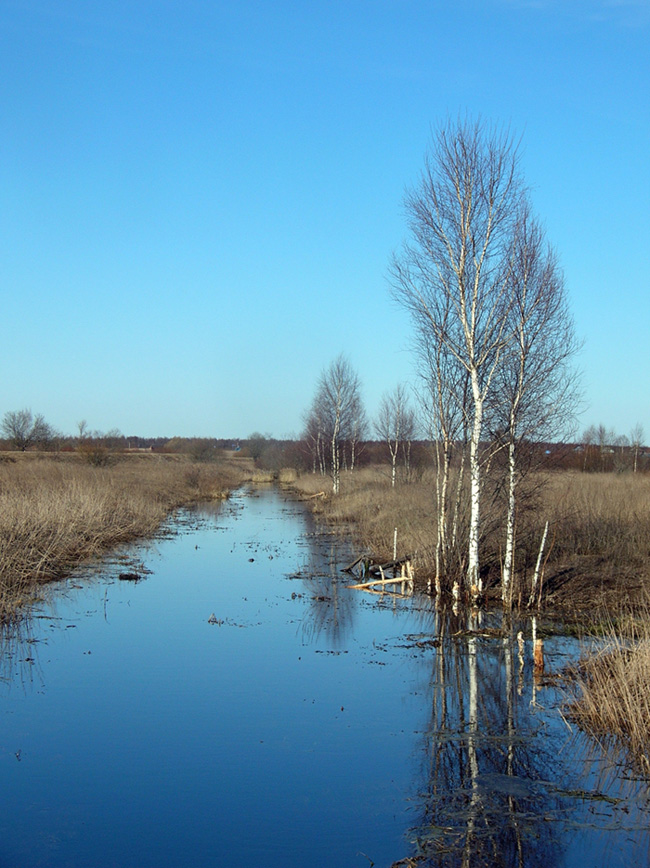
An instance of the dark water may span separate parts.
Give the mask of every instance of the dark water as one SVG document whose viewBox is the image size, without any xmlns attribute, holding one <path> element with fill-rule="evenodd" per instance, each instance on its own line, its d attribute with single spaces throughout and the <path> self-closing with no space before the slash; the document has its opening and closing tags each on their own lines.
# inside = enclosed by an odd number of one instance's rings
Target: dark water
<svg viewBox="0 0 650 868">
<path fill-rule="evenodd" d="M 187 518 L 181 534 L 131 552 L 152 572 L 138 584 L 117 579 L 125 564 L 108 564 L 100 579 L 78 578 L 64 584 L 17 636 L 4 635 L 0 673 L 0 868 L 19 866 L 237 866 L 241 868 L 388 868 L 394 861 L 420 855 L 417 865 L 604 866 L 648 865 L 648 792 L 564 723 L 552 681 L 534 681 L 529 640 L 521 658 L 516 639 L 492 635 L 489 616 L 480 623 L 437 615 L 426 600 L 379 598 L 348 590 L 340 569 L 351 553 L 333 537 L 317 535 L 302 507 L 271 488 L 236 496 L 217 509 Z M 545 642 L 547 670 L 556 672 L 580 651 L 569 639 L 551 638 Z"/>
</svg>

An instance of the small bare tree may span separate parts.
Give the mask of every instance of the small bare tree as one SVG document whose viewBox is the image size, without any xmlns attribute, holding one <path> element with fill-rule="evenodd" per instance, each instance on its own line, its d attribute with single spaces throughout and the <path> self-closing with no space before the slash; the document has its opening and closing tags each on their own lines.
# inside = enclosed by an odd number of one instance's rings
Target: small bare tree
<svg viewBox="0 0 650 868">
<path fill-rule="evenodd" d="M 400 449 L 409 440 L 413 438 L 414 416 L 409 406 L 408 395 L 405 385 L 398 384 L 392 392 L 383 394 L 375 423 L 375 429 L 377 436 L 387 444 L 391 462 L 391 486 L 395 487 L 396 482 L 397 460 Z"/>
<path fill-rule="evenodd" d="M 355 422 L 359 422 L 362 406 L 359 378 L 344 355 L 339 355 L 323 372 L 320 377 L 313 406 L 316 410 L 319 422 L 323 432 L 323 436 L 328 442 L 333 494 L 338 494 L 340 490 L 342 444 L 351 438 Z"/>
<path fill-rule="evenodd" d="M 78 437 L 78 444 L 80 444 L 89 437 L 89 428 L 86 419 L 83 419 L 77 422 Z"/>
<path fill-rule="evenodd" d="M 313 473 L 319 472 L 324 476 L 326 472 L 325 445 L 325 427 L 323 415 L 318 403 L 318 395 L 317 395 L 309 411 L 305 414 L 304 421 L 303 439 L 307 446 L 311 459 Z"/>
<path fill-rule="evenodd" d="M 629 438 L 630 444 L 633 454 L 633 472 L 636 473 L 638 465 L 638 458 L 640 450 L 644 444 L 644 439 L 645 435 L 643 425 L 638 422 L 631 430 Z"/>
<path fill-rule="evenodd" d="M 41 414 L 33 415 L 30 408 L 17 411 L 7 411 L 4 415 L 1 425 L 2 432 L 14 445 L 18 449 L 24 452 L 33 445 L 44 445 L 50 441 L 54 434 L 53 430 Z"/>
<path fill-rule="evenodd" d="M 350 459 L 349 467 L 351 471 L 354 470 L 355 464 L 362 448 L 362 444 L 367 435 L 368 426 L 368 422 L 365 410 L 360 393 L 357 395 L 350 412 L 350 420 L 348 436 L 348 440 Z"/>
</svg>

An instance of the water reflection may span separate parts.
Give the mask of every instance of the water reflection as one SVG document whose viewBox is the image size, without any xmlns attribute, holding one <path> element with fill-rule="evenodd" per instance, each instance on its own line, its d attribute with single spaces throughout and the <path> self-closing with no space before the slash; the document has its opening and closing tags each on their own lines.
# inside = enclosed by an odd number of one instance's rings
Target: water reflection
<svg viewBox="0 0 650 868">
<path fill-rule="evenodd" d="M 33 632 L 32 619 L 28 615 L 18 621 L 0 626 L 0 682 L 4 683 L 10 687 L 19 687 L 24 690 L 29 685 L 40 682 L 42 677 L 38 656 L 38 650 L 39 640 L 34 637 Z"/>
<path fill-rule="evenodd" d="M 301 636 L 304 644 L 312 644 L 320 638 L 326 638 L 335 650 L 342 647 L 353 633 L 359 598 L 346 591 L 344 579 L 340 571 L 342 553 L 341 539 L 326 536 L 311 550 L 309 559 L 304 563 L 299 574 L 300 582 L 300 593 L 308 602 L 304 616 L 301 622 Z M 318 540 L 317 534 L 313 541 Z"/>
<path fill-rule="evenodd" d="M 619 839 L 615 858 L 588 864 L 628 864 L 648 848 L 648 805 L 646 788 L 637 782 L 626 788 L 601 754 L 587 756 L 588 740 L 570 730 L 559 709 L 561 699 L 553 680 L 544 675 L 539 664 L 540 640 L 524 643 L 522 626 L 502 623 L 497 615 L 482 623 L 480 618 L 449 612 L 428 612 L 431 640 L 412 636 L 415 647 L 434 649 L 431 664 L 431 718 L 422 742 L 421 787 L 415 799 L 420 817 L 410 833 L 414 855 L 402 865 L 455 866 L 487 865 L 508 868 L 585 864 L 579 852 L 574 860 L 567 856 L 567 835 L 575 841 L 580 834 L 592 843 L 606 832 L 627 830 L 621 854 Z"/>
</svg>

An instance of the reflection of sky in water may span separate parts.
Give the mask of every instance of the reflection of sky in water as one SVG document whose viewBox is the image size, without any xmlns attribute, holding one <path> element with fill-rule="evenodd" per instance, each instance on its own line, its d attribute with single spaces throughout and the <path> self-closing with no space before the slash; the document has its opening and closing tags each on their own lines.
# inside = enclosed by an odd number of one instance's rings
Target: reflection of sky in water
<svg viewBox="0 0 650 868">
<path fill-rule="evenodd" d="M 556 710 L 551 687 L 534 692 L 529 658 L 521 674 L 516 646 L 489 635 L 470 639 L 458 619 L 440 623 L 427 603 L 374 598 L 346 589 L 339 567 L 352 558 L 333 536 L 318 537 L 300 507 L 269 488 L 252 497 L 238 497 L 199 518 L 199 527 L 135 553 L 154 572 L 138 584 L 116 580 L 120 565 L 109 566 L 105 580 L 68 582 L 50 609 L 23 629 L 23 641 L 5 646 L 0 686 L 0 772 L 6 801 L 0 817 L 0 866 L 64 865 L 131 866 L 223 865 L 308 868 L 387 865 L 420 849 L 428 864 L 455 865 L 465 864 L 590 865 L 645 864 L 647 816 L 636 814 L 634 801 L 614 802 L 593 797 L 604 791 L 591 766 L 580 776 L 573 761 L 586 742 L 571 735 Z M 547 641 L 547 661 L 557 670 L 576 649 L 562 640 Z M 448 638 L 436 649 L 427 641 L 444 630 Z M 558 784 L 557 768 L 571 769 Z"/>
</svg>

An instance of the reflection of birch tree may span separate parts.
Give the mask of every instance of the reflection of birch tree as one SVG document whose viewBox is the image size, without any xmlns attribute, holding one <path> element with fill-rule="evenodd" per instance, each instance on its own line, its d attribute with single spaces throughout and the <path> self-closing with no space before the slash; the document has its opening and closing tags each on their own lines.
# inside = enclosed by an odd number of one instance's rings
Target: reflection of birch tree
<svg viewBox="0 0 650 868">
<path fill-rule="evenodd" d="M 302 593 L 307 600 L 307 607 L 301 623 L 301 631 L 304 641 L 310 643 L 324 636 L 334 648 L 343 644 L 352 630 L 354 623 L 354 615 L 358 598 L 343 587 L 346 581 L 340 577 L 338 550 L 336 543 L 332 543 L 327 554 L 321 549 L 312 552 L 311 561 L 302 570 Z"/>
<path fill-rule="evenodd" d="M 426 786 L 422 796 L 422 820 L 413 832 L 417 856 L 412 863 L 421 866 L 462 866 L 486 865 L 516 868 L 531 865 L 551 866 L 561 862 L 560 848 L 553 835 L 553 828 L 543 817 L 554 807 L 547 791 L 534 783 L 549 775 L 549 763 L 532 734 L 518 719 L 521 712 L 528 714 L 528 697 L 518 695 L 514 662 L 517 640 L 511 633 L 502 638 L 482 638 L 457 616 L 438 613 L 435 628 L 438 638 L 432 673 L 432 715 L 427 740 Z"/>
</svg>

